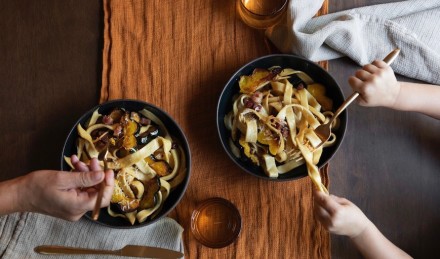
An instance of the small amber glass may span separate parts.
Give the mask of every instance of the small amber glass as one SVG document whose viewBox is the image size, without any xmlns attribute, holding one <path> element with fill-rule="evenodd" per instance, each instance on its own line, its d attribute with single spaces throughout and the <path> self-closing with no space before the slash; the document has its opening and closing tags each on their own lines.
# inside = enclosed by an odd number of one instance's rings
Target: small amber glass
<svg viewBox="0 0 440 259">
<path fill-rule="evenodd" d="M 265 29 L 275 25 L 282 19 L 287 9 L 288 4 L 288 0 L 237 0 L 237 11 L 244 23 L 254 28 L 259 29 Z"/>
<path fill-rule="evenodd" d="M 234 242 L 239 235 L 241 230 L 241 217 L 239 212 L 233 204 L 225 199 L 216 197 L 204 201 L 196 207 L 192 214 L 191 221 L 191 230 L 196 239 L 202 244 L 208 247 L 215 248 L 222 248 Z"/>
</svg>

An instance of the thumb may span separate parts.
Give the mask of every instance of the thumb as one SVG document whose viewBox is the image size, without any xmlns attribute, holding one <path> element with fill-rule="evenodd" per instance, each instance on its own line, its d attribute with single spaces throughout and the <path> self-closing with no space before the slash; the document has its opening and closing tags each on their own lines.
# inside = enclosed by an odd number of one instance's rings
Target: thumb
<svg viewBox="0 0 440 259">
<path fill-rule="evenodd" d="M 79 188 L 90 187 L 96 185 L 104 180 L 105 175 L 103 171 L 92 171 L 88 172 L 74 172 L 70 173 L 68 178 L 64 184 L 65 188 Z"/>
</svg>

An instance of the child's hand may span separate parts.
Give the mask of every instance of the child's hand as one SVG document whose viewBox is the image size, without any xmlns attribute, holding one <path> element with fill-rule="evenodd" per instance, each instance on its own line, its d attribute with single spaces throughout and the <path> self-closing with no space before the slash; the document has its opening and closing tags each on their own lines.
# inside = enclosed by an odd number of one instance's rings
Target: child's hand
<svg viewBox="0 0 440 259">
<path fill-rule="evenodd" d="M 363 106 L 382 106 L 392 108 L 396 102 L 400 91 L 400 85 L 395 76 L 391 67 L 384 62 L 376 59 L 372 64 L 365 65 L 361 70 L 356 71 L 355 76 L 351 76 L 348 81 L 353 90 L 359 93 L 360 95 L 358 99 L 359 104 Z"/>
<path fill-rule="evenodd" d="M 338 197 L 333 195 L 328 195 L 322 192 L 315 190 L 314 193 L 314 212 L 317 219 L 323 224 L 326 229 L 332 233 L 340 235 L 345 235 L 353 238 L 361 234 L 371 223 L 369 220 L 359 208 L 347 199 Z"/>
</svg>

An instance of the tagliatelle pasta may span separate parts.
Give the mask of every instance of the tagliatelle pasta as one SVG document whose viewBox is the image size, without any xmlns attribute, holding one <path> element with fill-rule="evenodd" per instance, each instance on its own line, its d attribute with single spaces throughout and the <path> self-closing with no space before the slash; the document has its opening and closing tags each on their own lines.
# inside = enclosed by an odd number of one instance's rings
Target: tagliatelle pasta
<svg viewBox="0 0 440 259">
<path fill-rule="evenodd" d="M 318 148 L 321 141 L 314 132 L 315 128 L 327 122 L 332 115 L 332 100 L 325 95 L 325 86 L 314 82 L 305 72 L 286 68 L 277 67 L 266 69 L 255 69 L 252 75 L 241 76 L 239 81 L 240 93 L 234 97 L 232 110 L 225 116 L 224 121 L 226 127 L 231 133 L 231 138 L 229 142 L 232 151 L 236 157 L 248 159 L 254 164 L 262 167 L 264 171 L 269 177 L 276 178 L 280 175 L 288 172 L 305 163 L 310 177 L 318 190 L 328 192 L 321 179 L 317 166 L 324 148 L 334 144 L 337 137 L 333 133 L 328 141 Z M 332 127 L 338 126 L 336 122 Z"/>
<path fill-rule="evenodd" d="M 77 141 L 77 155 L 81 161 L 88 164 L 92 158 L 97 158 L 102 150 L 108 148 L 108 167 L 115 171 L 115 185 L 110 205 L 107 209 L 110 216 L 126 218 L 131 224 L 140 223 L 153 218 L 160 212 L 165 201 L 173 190 L 177 186 L 185 179 L 187 169 L 185 164 L 186 158 L 182 148 L 173 140 L 162 121 L 147 109 L 132 112 L 116 108 L 106 115 L 102 115 L 96 110 L 86 125 L 78 124 L 77 129 L 79 137 Z M 65 161 L 73 168 L 69 157 L 65 157 Z"/>
</svg>

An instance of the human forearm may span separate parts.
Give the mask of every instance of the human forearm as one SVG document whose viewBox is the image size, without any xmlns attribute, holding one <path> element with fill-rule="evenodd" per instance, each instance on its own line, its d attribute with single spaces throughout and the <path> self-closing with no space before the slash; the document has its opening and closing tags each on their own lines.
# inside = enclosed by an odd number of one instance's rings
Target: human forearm
<svg viewBox="0 0 440 259">
<path fill-rule="evenodd" d="M 379 258 L 386 259 L 388 258 L 393 259 L 408 258 L 412 258 L 402 250 L 396 246 L 385 237 L 375 226 L 372 222 L 369 222 L 368 226 L 362 233 L 357 236 L 351 238 L 352 241 L 361 254 L 367 259 Z"/>
<path fill-rule="evenodd" d="M 400 82 L 400 91 L 394 104 L 390 108 L 398 110 L 407 111 L 419 112 L 440 120 L 440 86 L 424 84 L 413 83 L 405 82 Z"/>
</svg>

